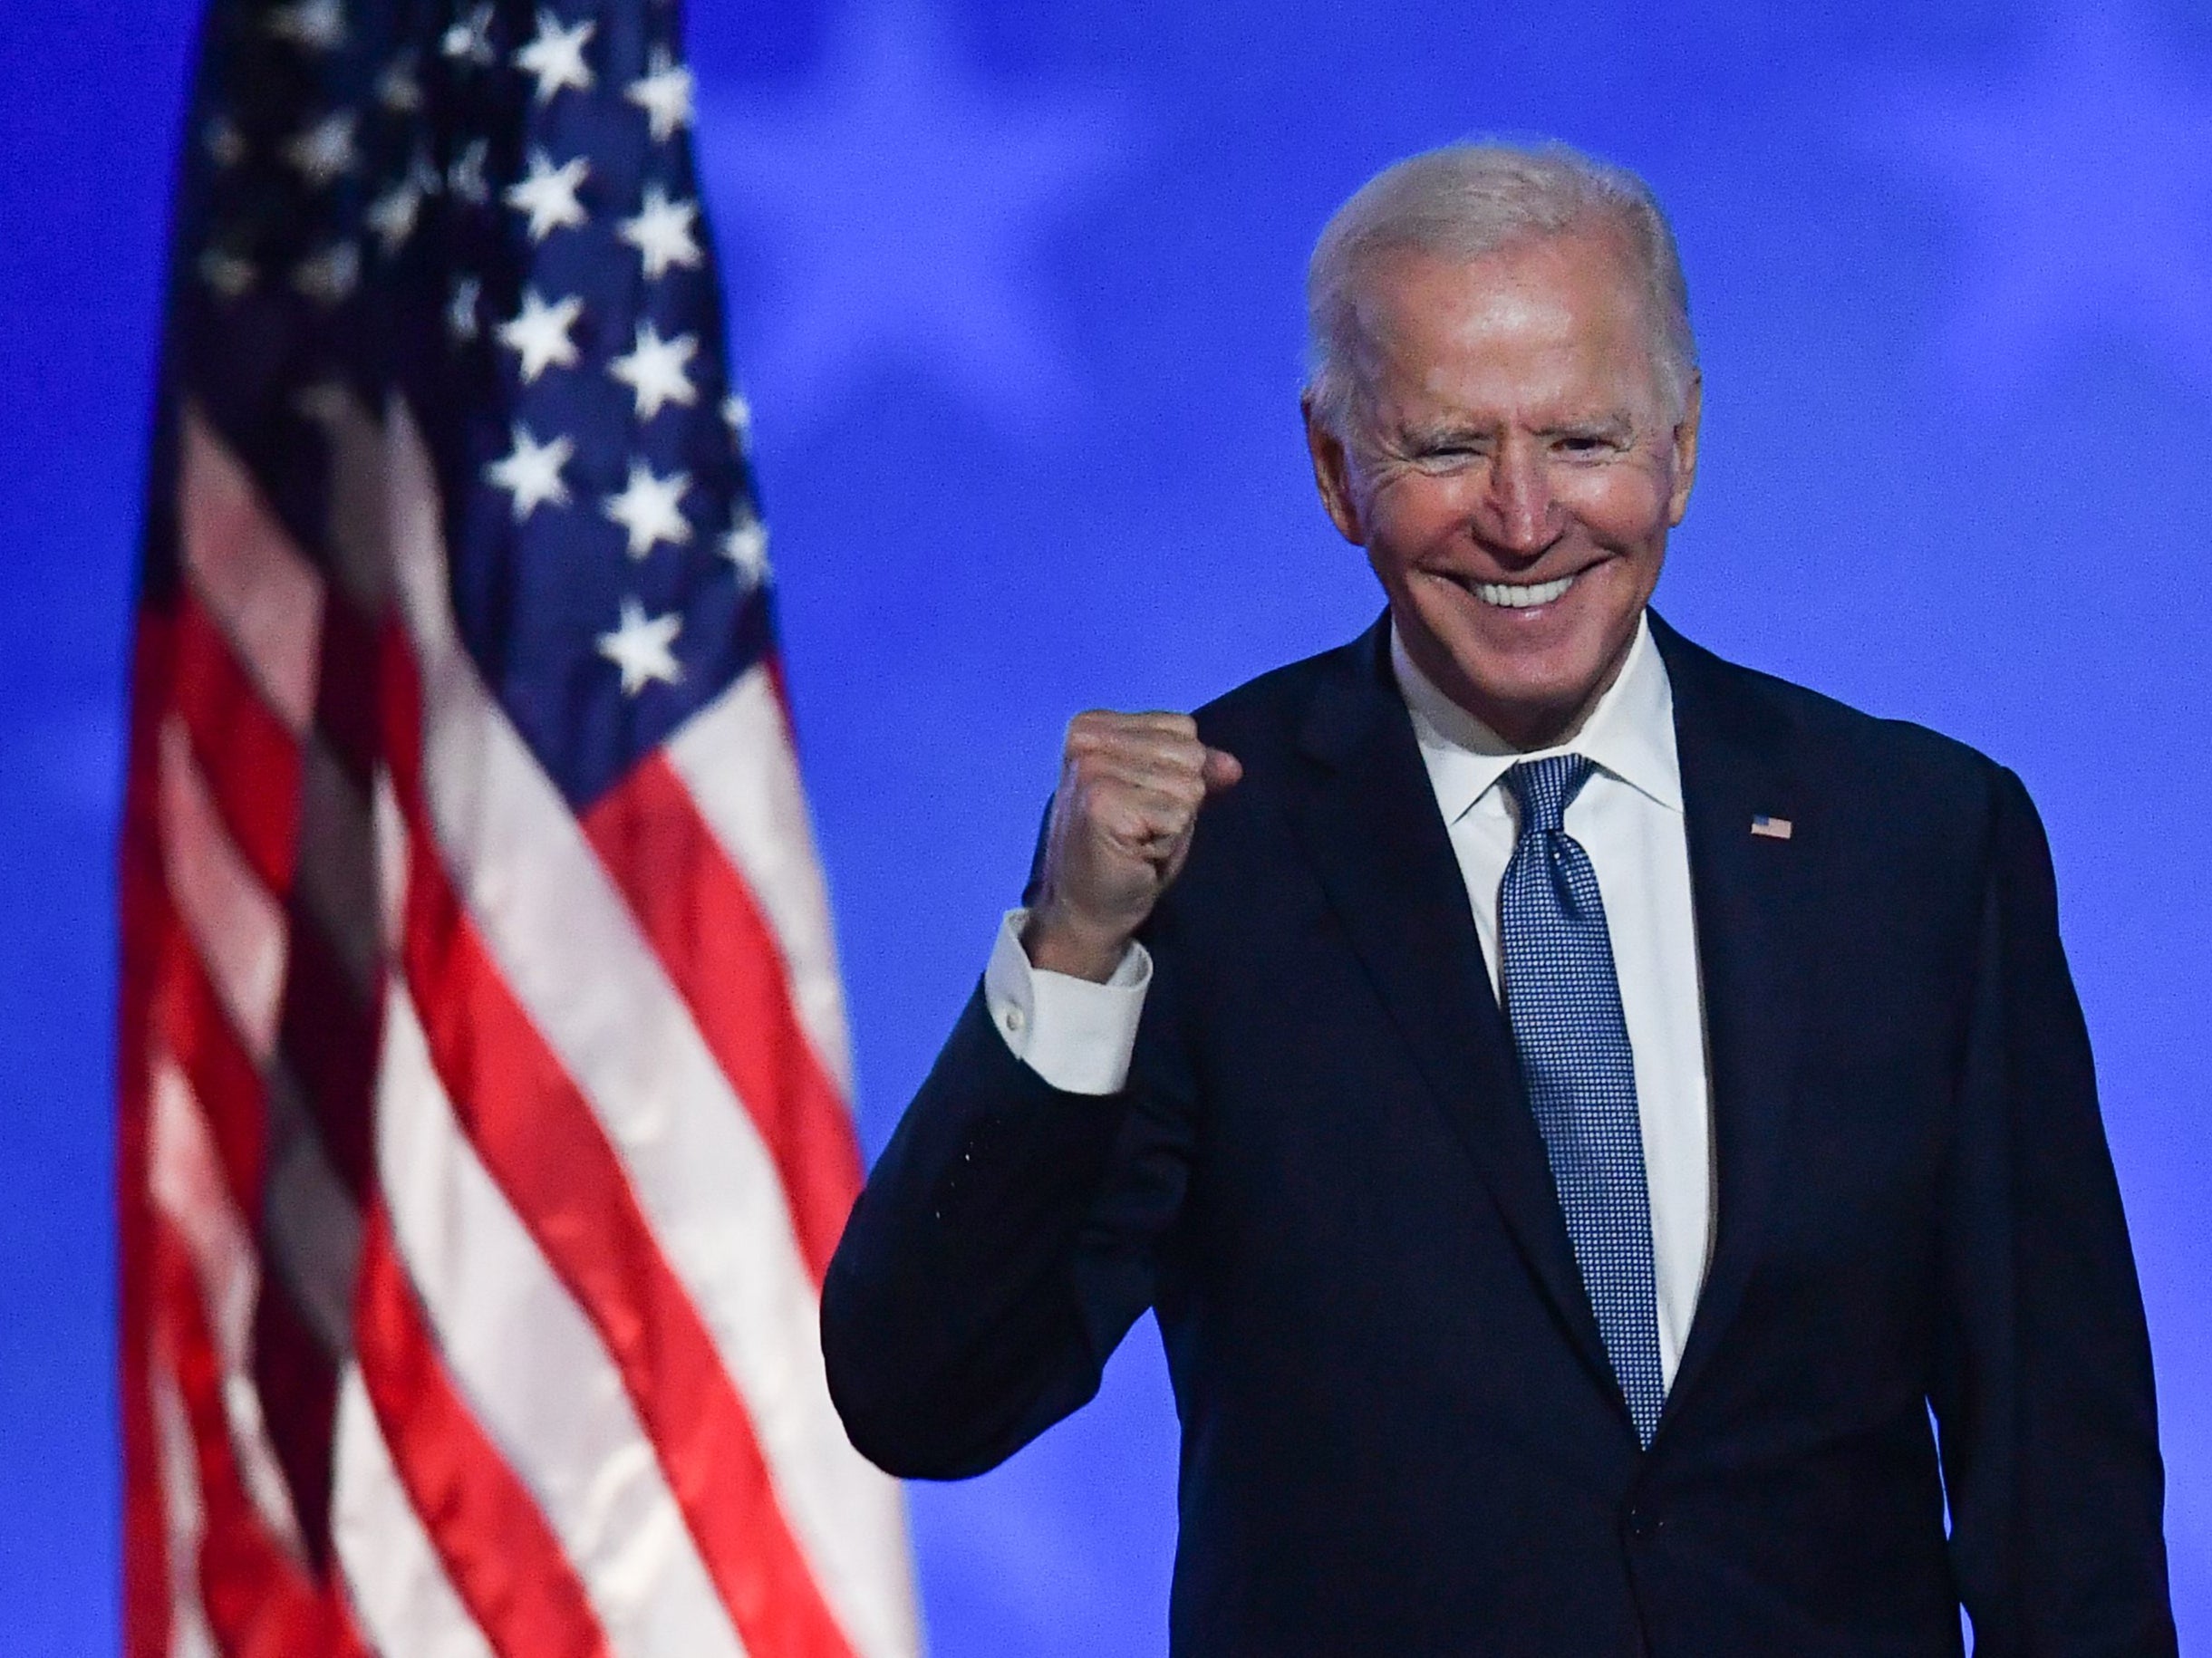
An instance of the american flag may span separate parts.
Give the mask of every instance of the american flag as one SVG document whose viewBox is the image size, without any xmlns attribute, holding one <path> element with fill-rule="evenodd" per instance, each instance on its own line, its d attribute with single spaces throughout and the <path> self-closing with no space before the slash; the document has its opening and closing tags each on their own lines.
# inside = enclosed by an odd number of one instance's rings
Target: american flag
<svg viewBox="0 0 2212 1658">
<path fill-rule="evenodd" d="M 833 942 L 777 670 L 768 575 L 690 150 L 692 83 L 671 0 L 454 5 L 389 0 L 217 0 L 206 19 L 181 181 L 139 624 L 125 849 L 121 1132 L 127 1649 L 133 1654 L 893 1656 L 918 1650 L 900 1496 L 850 1448 L 826 1393 L 816 1325 L 820 1279 L 859 1181 Z"/>
</svg>

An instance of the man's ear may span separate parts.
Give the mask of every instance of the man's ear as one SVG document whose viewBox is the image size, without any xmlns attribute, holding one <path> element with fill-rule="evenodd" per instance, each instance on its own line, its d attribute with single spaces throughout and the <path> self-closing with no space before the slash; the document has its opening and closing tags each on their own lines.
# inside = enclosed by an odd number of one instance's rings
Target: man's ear
<svg viewBox="0 0 2212 1658">
<path fill-rule="evenodd" d="M 1669 526 L 1678 526 L 1684 517 L 1695 477 L 1702 405 L 1702 377 L 1694 373 L 1689 382 L 1683 414 L 1674 429 L 1675 480 L 1669 505 Z"/>
<path fill-rule="evenodd" d="M 1348 456 L 1344 442 L 1319 417 L 1311 392 L 1301 397 L 1300 406 L 1317 488 L 1329 517 L 1341 535 L 1352 545 L 1365 546 L 1367 539 L 1350 482 Z"/>
</svg>

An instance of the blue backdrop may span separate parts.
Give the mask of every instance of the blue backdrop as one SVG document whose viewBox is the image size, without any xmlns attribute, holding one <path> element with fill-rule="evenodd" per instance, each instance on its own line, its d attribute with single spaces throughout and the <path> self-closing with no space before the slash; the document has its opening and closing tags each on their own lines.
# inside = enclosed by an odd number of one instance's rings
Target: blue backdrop
<svg viewBox="0 0 2212 1658">
<path fill-rule="evenodd" d="M 1087 705 L 1187 707 L 1272 663 L 1338 642 L 1371 618 L 1377 593 L 1312 502 L 1296 419 L 1303 254 L 1332 205 L 1389 158 L 1473 130 L 1554 132 L 1643 169 L 1677 219 L 1707 377 L 1702 481 L 1659 593 L 1669 618 L 1722 652 L 1968 739 L 2020 770 L 2045 810 L 2144 1280 L 2162 1392 L 2174 1583 L 2186 1642 L 2212 1643 L 2212 11 L 2160 1 L 1780 8 L 1743 0 L 1351 8 L 1309 0 L 693 0 L 703 159 L 757 428 L 794 693 L 853 995 L 864 1141 L 879 1147 L 973 978 L 1021 875 L 1065 718 Z M 170 166 L 194 7 L 186 0 L 8 0 L 0 19 L 0 1638 L 9 1653 L 110 1653 L 115 1639 L 110 1152 L 112 866 L 125 641 Z M 1174 1420 L 1154 1332 L 1134 1332 L 1094 1405 L 986 1480 L 912 1493 L 933 1650 L 942 1655 L 1160 1653 L 1173 1530 Z"/>
</svg>

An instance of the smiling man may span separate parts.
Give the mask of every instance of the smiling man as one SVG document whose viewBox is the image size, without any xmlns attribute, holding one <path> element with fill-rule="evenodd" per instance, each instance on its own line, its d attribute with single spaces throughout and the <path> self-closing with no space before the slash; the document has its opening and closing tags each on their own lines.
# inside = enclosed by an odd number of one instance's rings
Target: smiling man
<svg viewBox="0 0 2212 1658">
<path fill-rule="evenodd" d="M 1695 477 L 1701 388 L 1672 233 L 1639 180 L 1567 149 L 1473 145 L 1419 155 L 1380 174 L 1336 214 L 1313 255 L 1307 432 L 1323 505 L 1379 576 L 1388 611 L 1360 641 L 1260 679 L 1191 716 L 1089 712 L 1073 720 L 1027 907 L 1009 914 L 981 984 L 863 1193 L 824 1288 L 831 1387 L 856 1445 L 893 1472 L 945 1479 L 990 1468 L 1092 1395 L 1106 1354 L 1148 1306 L 1164 1335 L 1184 1436 L 1172 1644 L 1185 1654 L 1956 1654 L 1964 1605 L 1981 1654 L 2171 1654 L 2149 1349 L 2039 823 L 2016 777 L 1968 748 L 1719 660 L 1647 610 Z"/>
</svg>

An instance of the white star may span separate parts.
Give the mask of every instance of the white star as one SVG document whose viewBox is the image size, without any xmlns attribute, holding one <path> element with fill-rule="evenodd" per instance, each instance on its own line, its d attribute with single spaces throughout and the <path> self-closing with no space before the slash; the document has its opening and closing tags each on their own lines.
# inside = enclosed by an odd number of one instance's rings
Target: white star
<svg viewBox="0 0 2212 1658">
<path fill-rule="evenodd" d="M 422 197 L 418 179 L 411 175 L 396 183 L 369 207 L 363 217 L 377 236 L 387 257 L 397 251 L 411 235 L 418 220 Z"/>
<path fill-rule="evenodd" d="M 325 306 L 337 304 L 349 296 L 359 284 L 360 252 L 353 242 L 340 242 L 324 248 L 296 265 L 292 276 L 293 284 L 301 292 Z"/>
<path fill-rule="evenodd" d="M 1946 347 L 1962 389 L 1993 407 L 2008 405 L 2084 344 L 2122 342 L 2212 387 L 2212 87 L 2179 72 L 2184 54 L 2149 34 L 2130 10 L 2086 1 L 2051 14 L 2015 72 L 1949 83 L 1903 84 L 1873 116 L 1873 140 L 1950 197 L 1966 235 Z"/>
<path fill-rule="evenodd" d="M 498 339 L 520 356 L 519 371 L 525 383 L 533 383 L 548 366 L 571 367 L 577 361 L 577 348 L 567 333 L 580 317 L 584 301 L 573 294 L 548 307 L 533 288 L 523 294 L 521 312 L 498 327 Z"/>
<path fill-rule="evenodd" d="M 478 139 L 469 143 L 449 167 L 447 178 L 448 188 L 456 198 L 475 205 L 484 205 L 488 198 L 488 188 L 484 175 L 488 148 L 488 140 Z"/>
<path fill-rule="evenodd" d="M 618 222 L 618 237 L 640 251 L 645 278 L 657 281 L 671 265 L 695 268 L 701 261 L 701 250 L 691 231 L 699 211 L 696 200 L 671 201 L 658 184 L 645 186 L 638 216 Z"/>
<path fill-rule="evenodd" d="M 633 458 L 625 488 L 604 502 L 605 516 L 627 531 L 629 557 L 642 561 L 661 540 L 680 545 L 691 543 L 692 528 L 681 511 L 681 500 L 691 484 L 688 473 L 678 471 L 664 477 L 657 477 L 642 460 Z"/>
<path fill-rule="evenodd" d="M 413 52 L 404 52 L 391 60 L 379 78 L 375 93 L 382 107 L 395 113 L 411 113 L 422 108 L 422 94 L 416 71 L 416 61 Z"/>
<path fill-rule="evenodd" d="M 596 22 L 587 21 L 565 29 L 550 10 L 541 8 L 537 14 L 537 35 L 515 54 L 515 65 L 536 78 L 536 100 L 541 104 L 549 102 L 565 86 L 588 92 L 595 79 L 584 59 L 584 48 L 596 31 Z"/>
<path fill-rule="evenodd" d="M 494 14 L 494 6 L 488 3 L 476 5 L 466 17 L 456 22 L 448 28 L 441 38 L 440 51 L 446 58 L 482 65 L 490 64 L 496 57 L 488 36 Z"/>
<path fill-rule="evenodd" d="M 329 51 L 343 44 L 346 37 L 343 9 L 340 0 L 295 0 L 294 4 L 277 7 L 268 17 L 265 25 L 269 34 L 308 50 Z"/>
<path fill-rule="evenodd" d="M 237 165 L 246 154 L 246 144 L 237 124 L 227 117 L 218 117 L 209 122 L 205 131 L 204 141 L 207 152 L 218 167 L 227 169 Z"/>
<path fill-rule="evenodd" d="M 512 428 L 513 448 L 507 456 L 487 466 L 486 476 L 490 483 L 511 493 L 514 519 L 523 523 L 540 505 L 567 506 L 571 497 L 561 473 L 574 454 L 574 442 L 565 435 L 558 435 L 548 443 L 538 444 L 519 420 Z"/>
<path fill-rule="evenodd" d="M 741 391 L 732 390 L 726 398 L 721 410 L 724 420 L 740 447 L 749 439 L 753 417 L 749 401 Z"/>
<path fill-rule="evenodd" d="M 248 260 L 221 249 L 210 247 L 202 253 L 197 264 L 198 272 L 207 285 L 223 299 L 236 299 L 251 289 L 257 278 L 256 267 Z"/>
<path fill-rule="evenodd" d="M 358 117 L 353 110 L 339 110 L 295 135 L 284 146 L 283 156 L 314 188 L 324 188 L 353 170 L 359 161 L 354 143 Z"/>
<path fill-rule="evenodd" d="M 452 337 L 459 342 L 474 341 L 479 336 L 480 327 L 478 310 L 481 294 L 481 281 L 474 276 L 464 276 L 455 280 L 447 311 L 447 327 Z"/>
<path fill-rule="evenodd" d="M 736 568 L 744 585 L 749 588 L 765 583 L 770 573 L 768 560 L 768 533 L 767 525 L 741 506 L 739 517 L 719 544 L 719 550 Z"/>
<path fill-rule="evenodd" d="M 630 83 L 624 94 L 626 100 L 646 111 L 651 136 L 654 141 L 663 141 L 681 128 L 691 125 L 693 115 L 694 78 L 688 67 L 675 61 L 665 46 L 655 45 L 650 55 L 648 74 Z"/>
<path fill-rule="evenodd" d="M 508 205 L 528 214 L 530 236 L 534 243 L 541 242 L 556 228 L 580 227 L 586 223 L 588 216 L 575 195 L 590 170 L 585 158 L 574 158 L 555 169 L 544 151 L 534 151 L 528 159 L 528 177 L 507 188 L 503 198 Z"/>
<path fill-rule="evenodd" d="M 945 37 L 944 8 L 922 0 L 853 0 L 815 84 L 781 96 L 748 91 L 702 119 L 698 133 L 706 176 L 769 256 L 771 291 L 783 296 L 749 358 L 751 384 L 773 403 L 780 429 L 796 429 L 829 414 L 885 370 L 928 371 L 985 414 L 1027 434 L 1050 429 L 1079 406 L 1081 390 L 1033 272 L 1037 246 L 1056 223 L 1128 168 L 1134 147 L 1120 103 L 1063 91 L 1047 101 L 1003 92 L 966 72 Z"/>
<path fill-rule="evenodd" d="M 652 419 L 667 401 L 689 407 L 695 403 L 698 394 L 684 368 L 696 352 L 699 342 L 688 333 L 663 342 L 651 322 L 639 323 L 632 352 L 610 361 L 607 371 L 611 377 L 630 387 L 634 394 L 636 416 L 642 420 Z"/>
<path fill-rule="evenodd" d="M 621 619 L 616 630 L 597 637 L 598 652 L 619 667 L 623 693 L 634 698 L 652 680 L 673 685 L 683 680 L 682 670 L 672 655 L 671 646 L 681 631 L 681 615 L 673 612 L 649 619 L 638 601 L 626 597 L 621 602 Z"/>
</svg>

